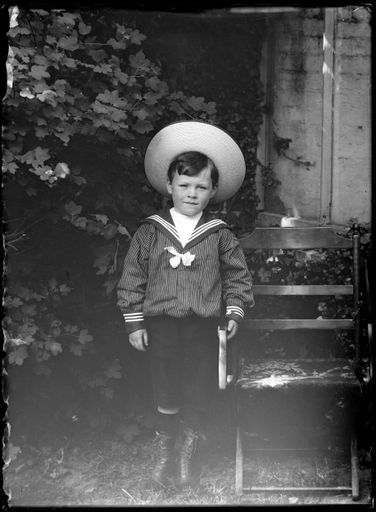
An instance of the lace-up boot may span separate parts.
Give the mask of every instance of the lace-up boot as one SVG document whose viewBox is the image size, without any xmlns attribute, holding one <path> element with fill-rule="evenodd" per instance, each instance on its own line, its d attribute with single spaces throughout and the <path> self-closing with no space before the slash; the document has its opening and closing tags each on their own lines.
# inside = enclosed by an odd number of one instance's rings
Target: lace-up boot
<svg viewBox="0 0 376 512">
<path fill-rule="evenodd" d="M 197 485 L 199 482 L 199 471 L 198 448 L 200 437 L 199 433 L 190 428 L 185 428 L 184 431 L 182 444 L 180 448 L 179 461 L 179 485 L 182 486 Z"/>
<path fill-rule="evenodd" d="M 154 467 L 152 473 L 152 480 L 156 483 L 165 486 L 172 483 L 172 479 L 175 469 L 175 457 L 174 453 L 175 437 L 169 433 L 161 431 L 162 432 L 156 432 L 156 436 L 154 440 L 154 451 L 153 449 Z"/>
</svg>

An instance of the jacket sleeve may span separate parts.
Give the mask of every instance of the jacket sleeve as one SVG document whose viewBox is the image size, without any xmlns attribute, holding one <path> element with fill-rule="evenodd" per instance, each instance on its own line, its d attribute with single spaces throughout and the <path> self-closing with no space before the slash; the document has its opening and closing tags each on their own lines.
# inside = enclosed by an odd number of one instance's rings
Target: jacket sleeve
<svg viewBox="0 0 376 512">
<path fill-rule="evenodd" d="M 238 240 L 232 232 L 228 229 L 221 230 L 220 245 L 220 252 L 221 270 L 223 293 L 223 299 L 226 307 L 225 314 L 226 318 L 233 319 L 239 322 L 244 318 L 246 309 L 254 306 L 254 298 L 252 288 L 252 277 L 247 265 L 243 251 Z"/>
<path fill-rule="evenodd" d="M 124 260 L 123 272 L 117 286 L 117 304 L 123 315 L 128 334 L 137 330 L 144 328 L 143 304 L 148 277 L 148 262 L 151 243 L 154 236 L 154 227 L 149 224 L 142 224 L 133 237 L 127 254 Z"/>
</svg>

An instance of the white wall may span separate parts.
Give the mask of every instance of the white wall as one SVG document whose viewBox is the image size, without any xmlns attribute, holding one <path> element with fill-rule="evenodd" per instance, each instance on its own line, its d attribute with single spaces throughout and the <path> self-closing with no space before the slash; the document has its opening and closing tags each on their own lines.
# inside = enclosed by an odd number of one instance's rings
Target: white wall
<svg viewBox="0 0 376 512">
<path fill-rule="evenodd" d="M 338 224 L 346 224 L 350 218 L 355 217 L 361 222 L 371 221 L 371 132 L 370 99 L 370 35 L 369 14 L 364 7 L 352 13 L 353 7 L 333 9 L 331 33 L 328 32 L 328 15 L 325 23 L 323 8 L 302 9 L 297 13 L 285 14 L 273 19 L 271 26 L 273 53 L 271 100 L 273 111 L 269 120 L 270 132 L 274 131 L 280 137 L 292 139 L 287 154 L 292 158 L 298 157 L 313 164 L 309 170 L 276 153 L 269 134 L 261 145 L 260 154 L 271 161 L 281 186 L 276 190 L 286 209 L 295 207 L 302 217 L 322 222 L 322 214 L 329 212 L 329 221 Z M 323 74 L 323 34 L 326 28 L 334 60 Z M 328 76 L 334 77 L 328 89 Z"/>
<path fill-rule="evenodd" d="M 334 125 L 333 158 L 332 219 L 334 223 L 342 223 L 352 217 L 362 222 L 368 222 L 371 218 L 371 54 L 371 32 L 369 22 L 370 15 L 363 7 L 353 13 L 357 23 L 351 22 L 349 9 L 342 8 L 337 10 L 337 17 L 335 47 Z"/>
</svg>

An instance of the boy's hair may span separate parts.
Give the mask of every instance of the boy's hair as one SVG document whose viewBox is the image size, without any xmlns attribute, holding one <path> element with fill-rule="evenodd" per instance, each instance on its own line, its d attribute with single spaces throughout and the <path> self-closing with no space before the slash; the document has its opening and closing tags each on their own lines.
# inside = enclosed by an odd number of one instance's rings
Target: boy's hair
<svg viewBox="0 0 376 512">
<path fill-rule="evenodd" d="M 168 178 L 171 183 L 176 171 L 179 175 L 196 176 L 205 168 L 210 168 L 212 184 L 213 188 L 217 188 L 219 177 L 219 173 L 213 161 L 204 154 L 196 151 L 192 151 L 179 154 L 170 165 L 168 171 Z"/>
</svg>

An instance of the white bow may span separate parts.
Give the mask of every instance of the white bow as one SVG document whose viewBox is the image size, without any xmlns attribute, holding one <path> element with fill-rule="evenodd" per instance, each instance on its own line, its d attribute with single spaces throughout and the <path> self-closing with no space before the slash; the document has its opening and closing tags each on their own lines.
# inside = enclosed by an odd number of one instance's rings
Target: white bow
<svg viewBox="0 0 376 512">
<path fill-rule="evenodd" d="M 178 267 L 181 261 L 182 261 L 184 266 L 191 266 L 191 264 L 195 258 L 195 255 L 194 255 L 189 252 L 187 252 L 183 254 L 178 253 L 176 249 L 174 247 L 170 246 L 169 247 L 165 247 L 165 248 L 169 253 L 174 255 L 169 261 L 171 266 L 174 268 Z"/>
</svg>

